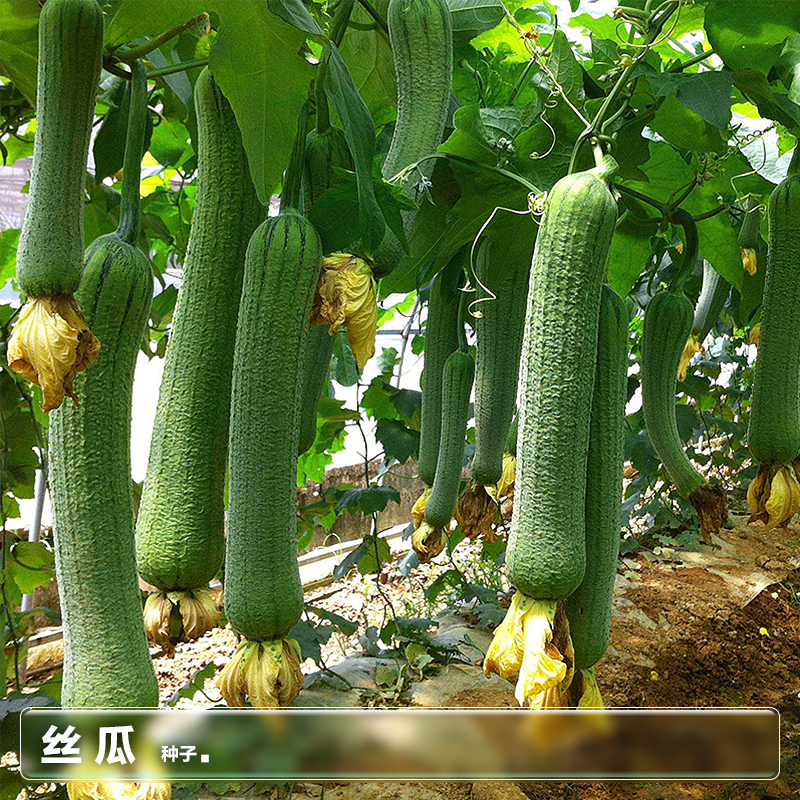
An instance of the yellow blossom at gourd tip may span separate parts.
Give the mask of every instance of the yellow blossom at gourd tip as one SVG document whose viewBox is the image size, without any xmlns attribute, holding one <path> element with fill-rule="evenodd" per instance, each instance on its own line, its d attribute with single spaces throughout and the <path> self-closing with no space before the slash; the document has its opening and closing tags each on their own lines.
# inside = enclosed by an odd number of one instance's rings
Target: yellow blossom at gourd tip
<svg viewBox="0 0 800 800">
<path fill-rule="evenodd" d="M 170 800 L 172 793 L 172 785 L 168 782 L 134 783 L 110 782 L 67 782 L 67 790 L 70 800 Z"/>
<path fill-rule="evenodd" d="M 331 336 L 345 325 L 350 344 L 359 369 L 371 358 L 375 351 L 375 339 L 378 318 L 377 287 L 369 263 L 348 253 L 334 253 L 323 259 L 322 269 L 312 310 L 310 324 L 315 325 L 329 324 Z"/>
<path fill-rule="evenodd" d="M 766 525 L 766 530 L 772 530 L 773 528 L 786 525 L 800 509 L 800 485 L 795 474 L 794 469 L 790 466 L 781 466 L 776 472 L 772 480 L 769 497 L 766 502 L 765 507 L 769 519 Z"/>
<path fill-rule="evenodd" d="M 703 348 L 696 335 L 692 333 L 687 341 L 682 354 L 678 370 L 678 380 L 684 381 L 687 375 L 689 364 L 696 353 L 700 352 Z"/>
<path fill-rule="evenodd" d="M 513 496 L 514 492 L 517 460 L 515 456 L 506 453 L 503 457 L 503 465 L 501 477 L 497 484 L 497 488 L 496 492 L 498 498 L 506 496 L 509 497 Z"/>
<path fill-rule="evenodd" d="M 583 688 L 583 692 L 578 703 L 578 708 L 605 708 L 603 698 L 597 683 L 594 666 L 580 671 L 581 675 Z"/>
<path fill-rule="evenodd" d="M 422 525 L 424 519 L 424 514 L 428 499 L 432 490 L 428 486 L 417 499 L 412 507 L 411 514 L 415 530 Z"/>
<path fill-rule="evenodd" d="M 553 624 L 557 608 L 557 601 L 532 599 L 517 591 L 502 623 L 497 628 L 484 660 L 484 671 L 487 676 L 493 672 L 509 680 L 517 679 L 515 696 L 520 705 L 542 706 L 547 690 L 560 684 L 566 676 L 567 666 L 558 650 L 553 643 Z"/>
<path fill-rule="evenodd" d="M 232 707 L 243 707 L 248 696 L 254 708 L 288 707 L 297 698 L 303 685 L 303 676 L 300 667 L 298 643 L 291 639 L 285 638 L 261 642 L 243 641 L 218 678 L 217 685 L 227 704 Z"/>
<path fill-rule="evenodd" d="M 77 402 L 73 389 L 76 373 L 92 365 L 100 351 L 100 343 L 89 329 L 76 301 L 71 295 L 54 295 L 29 300 L 21 310 L 8 344 L 7 360 L 10 367 L 31 382 L 41 387 L 43 395 L 42 409 L 47 412 L 59 407 L 67 395 Z"/>
<path fill-rule="evenodd" d="M 761 323 L 759 322 L 751 328 L 749 336 L 749 344 L 757 347 L 759 345 L 760 335 L 760 331 Z"/>
<path fill-rule="evenodd" d="M 755 275 L 757 268 L 757 258 L 756 251 L 752 248 L 743 248 L 741 250 L 742 261 L 744 270 L 750 275 Z"/>
</svg>

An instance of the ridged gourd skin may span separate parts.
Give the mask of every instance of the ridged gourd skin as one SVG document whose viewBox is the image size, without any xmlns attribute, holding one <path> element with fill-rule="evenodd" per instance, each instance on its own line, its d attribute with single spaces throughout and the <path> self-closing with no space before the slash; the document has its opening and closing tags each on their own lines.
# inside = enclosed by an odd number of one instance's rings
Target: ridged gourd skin
<svg viewBox="0 0 800 800">
<path fill-rule="evenodd" d="M 730 285 L 713 267 L 708 261 L 703 262 L 703 277 L 701 291 L 695 308 L 692 332 L 701 344 L 717 321 L 730 293 Z"/>
<path fill-rule="evenodd" d="M 224 556 L 224 489 L 228 450 L 229 416 L 234 345 L 246 250 L 252 234 L 265 215 L 252 182 L 239 130 L 232 110 L 207 68 L 197 80 L 194 91 L 199 137 L 197 200 L 173 325 L 165 360 L 149 460 L 137 524 L 137 556 L 141 578 L 165 592 L 204 587 L 218 572 Z"/>
<path fill-rule="evenodd" d="M 226 552 L 225 613 L 234 630 L 252 641 L 266 641 L 286 636 L 300 618 L 304 602 L 297 557 L 296 480 L 300 409 L 303 399 L 302 364 L 311 306 L 321 267 L 321 244 L 315 229 L 299 214 L 290 212 L 268 219 L 255 231 L 247 251 L 234 358 L 230 440 L 230 518 Z"/>
<path fill-rule="evenodd" d="M 387 180 L 421 159 L 436 152 L 444 133 L 452 86 L 453 64 L 452 19 L 446 0 L 391 0 L 386 13 L 397 81 L 397 118 L 390 146 L 382 167 L 382 176 Z M 375 277 L 381 277 L 390 272 L 403 254 L 402 246 L 392 231 L 387 228 L 383 241 L 374 256 Z M 404 184 L 404 194 L 413 199 L 417 198 L 420 173 L 429 178 L 434 166 L 433 160 L 420 165 L 420 171 L 410 175 Z M 411 235 L 416 217 L 416 211 L 407 211 L 402 214 L 406 237 Z"/>
<path fill-rule="evenodd" d="M 656 294 L 649 302 L 645 310 L 642 343 L 641 369 L 642 373 L 642 406 L 648 433 L 655 450 L 680 494 L 687 498 L 706 482 L 694 467 L 686 454 L 677 429 L 675 406 L 677 370 L 684 347 L 692 329 L 694 314 L 691 304 L 685 295 L 663 291 Z"/>
<path fill-rule="evenodd" d="M 534 253 L 521 364 L 519 428 L 514 510 L 506 557 L 508 580 L 527 597 L 555 601 L 569 595 L 582 581 L 585 568 L 585 489 L 592 387 L 594 378 L 600 294 L 616 218 L 616 205 L 604 179 L 613 166 L 607 162 L 601 169 L 569 175 L 558 181 L 548 195 Z"/>
<path fill-rule="evenodd" d="M 751 199 L 745 212 L 738 237 L 738 243 L 741 249 L 750 249 L 754 250 L 758 248 L 760 237 L 759 232 L 761 220 L 761 215 L 758 200 Z"/>
<path fill-rule="evenodd" d="M 457 350 L 447 358 L 443 373 L 441 424 L 441 437 L 435 475 L 430 495 L 425 506 L 425 520 L 434 528 L 443 528 L 448 525 L 453 517 L 458 499 L 460 482 L 464 459 L 467 424 L 469 420 L 470 397 L 475 373 L 474 359 L 469 352 Z"/>
<path fill-rule="evenodd" d="M 800 176 L 790 174 L 772 193 L 768 206 L 769 239 L 758 352 L 749 429 L 749 449 L 760 464 L 785 465 L 792 462 L 800 451 L 800 340 L 797 333 L 800 326 L 800 197 Z"/>
<path fill-rule="evenodd" d="M 429 487 L 433 485 L 439 452 L 442 418 L 442 386 L 444 366 L 450 355 L 458 349 L 459 299 L 458 283 L 461 272 L 461 261 L 457 257 L 435 277 L 431 285 L 425 333 L 424 361 L 422 379 L 421 419 L 418 470 L 419 478 Z"/>
<path fill-rule="evenodd" d="M 624 453 L 625 423 L 625 407 L 627 396 L 628 313 L 624 302 L 610 286 L 604 286 L 601 301 L 598 334 L 597 362 L 592 400 L 585 507 L 586 529 L 586 570 L 582 584 L 566 599 L 566 610 L 574 651 L 575 669 L 588 669 L 606 653 L 610 635 L 613 587 L 617 571 L 621 524 L 622 476 Z"/>
<path fill-rule="evenodd" d="M 475 269 L 479 284 L 477 288 L 477 301 L 471 305 L 479 315 L 474 321 L 477 339 L 475 397 L 476 447 L 472 467 L 472 477 L 478 484 L 493 485 L 500 479 L 506 438 L 515 410 L 530 271 L 530 261 L 515 264 L 499 263 L 492 256 L 493 243 L 486 237 L 479 245 L 475 257 Z M 481 284 L 496 296 L 492 300 Z"/>
<path fill-rule="evenodd" d="M 131 405 L 134 368 L 148 317 L 153 288 L 152 270 L 144 254 L 112 233 L 95 241 L 87 250 L 87 260 L 76 296 L 91 328 L 104 344 L 93 367 L 77 376 L 74 387 L 81 405 L 65 404 L 50 414 L 50 491 L 54 510 L 56 567 L 64 632 L 65 657 L 62 703 L 65 707 L 155 707 L 158 703 L 158 688 L 145 637 L 134 550 L 134 519 L 130 463 Z"/>
<path fill-rule="evenodd" d="M 97 0 L 47 0 L 39 18 L 39 48 L 37 88 L 37 124 L 28 198 L 17 255 L 17 278 L 23 293 L 33 297 L 74 293 L 79 284 L 84 258 L 83 212 L 88 150 L 100 72 L 103 41 L 103 13 Z"/>
<path fill-rule="evenodd" d="M 301 455 L 310 449 L 316 437 L 317 416 L 320 401 L 327 385 L 331 359 L 334 347 L 335 337 L 330 335 L 330 326 L 309 326 L 303 361 L 303 401 L 300 412 L 298 454 Z"/>
</svg>

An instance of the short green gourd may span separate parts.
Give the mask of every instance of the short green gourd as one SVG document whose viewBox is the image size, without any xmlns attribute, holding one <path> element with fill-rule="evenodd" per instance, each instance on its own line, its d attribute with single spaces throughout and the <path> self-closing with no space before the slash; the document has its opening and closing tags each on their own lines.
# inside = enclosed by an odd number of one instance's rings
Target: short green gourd
<svg viewBox="0 0 800 800">
<path fill-rule="evenodd" d="M 698 512 L 704 542 L 712 544 L 711 534 L 717 533 L 727 519 L 727 498 L 722 487 L 709 485 L 704 478 L 695 468 L 685 452 L 677 428 L 675 403 L 678 366 L 694 321 L 694 310 L 685 295 L 663 291 L 656 294 L 649 302 L 645 311 L 642 341 L 642 406 L 648 432 L 654 448 L 680 495 L 689 500 Z"/>
<path fill-rule="evenodd" d="M 679 366 L 678 379 L 682 381 L 686 378 L 689 363 L 695 354 L 703 349 L 703 342 L 717 321 L 730 293 L 730 285 L 713 267 L 710 263 L 704 260 L 703 265 L 703 276 L 700 294 L 695 309 L 693 327 L 684 349 Z"/>
<path fill-rule="evenodd" d="M 390 180 L 420 160 L 436 152 L 442 140 L 451 94 L 453 67 L 453 38 L 451 14 L 445 0 L 389 0 L 387 19 L 397 82 L 397 118 L 389 149 L 382 167 L 384 180 Z M 376 277 L 383 277 L 395 267 L 403 251 L 398 238 L 388 229 L 383 241 L 375 254 L 373 267 Z M 433 160 L 420 165 L 419 170 L 405 176 L 404 193 L 411 198 L 419 198 L 418 184 L 432 173 Z M 417 212 L 403 212 L 403 222 L 406 236 L 411 236 Z"/>
<path fill-rule="evenodd" d="M 73 295 L 79 285 L 84 263 L 83 210 L 87 160 L 97 89 L 100 75 L 103 38 L 103 12 L 97 0 L 48 0 L 40 13 L 38 34 L 37 121 L 29 194 L 17 254 L 17 281 L 27 300 L 17 320 L 8 348 L 8 364 L 24 377 L 42 387 L 44 411 L 59 407 L 66 396 L 76 398 L 72 388 L 76 373 L 91 365 L 97 356 L 99 344 Z M 64 357 L 54 361 L 51 353 L 61 351 Z"/>
<path fill-rule="evenodd" d="M 476 439 L 475 452 L 471 466 L 471 481 L 459 500 L 459 520 L 462 532 L 470 538 L 481 535 L 488 540 L 494 539 L 493 525 L 497 517 L 496 489 L 503 473 L 503 459 L 507 434 L 515 411 L 532 251 L 514 262 L 507 264 L 505 251 L 487 237 L 480 241 L 475 252 L 476 299 L 472 305 L 477 342 L 476 349 L 475 410 Z"/>
</svg>

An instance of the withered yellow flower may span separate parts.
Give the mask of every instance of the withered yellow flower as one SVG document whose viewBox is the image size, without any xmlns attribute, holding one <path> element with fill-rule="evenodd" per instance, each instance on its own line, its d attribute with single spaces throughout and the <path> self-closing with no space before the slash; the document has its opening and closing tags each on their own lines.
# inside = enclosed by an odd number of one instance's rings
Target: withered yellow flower
<svg viewBox="0 0 800 800">
<path fill-rule="evenodd" d="M 537 600 L 517 591 L 503 621 L 494 632 L 494 636 L 484 659 L 484 671 L 487 676 L 493 672 L 508 680 L 516 680 L 515 697 L 521 706 L 541 707 L 545 699 L 547 690 L 559 685 L 567 676 L 567 666 L 553 642 L 553 623 L 557 609 L 557 601 Z"/>
<path fill-rule="evenodd" d="M 291 639 L 286 638 L 262 642 L 243 641 L 219 676 L 217 684 L 227 704 L 232 707 L 243 707 L 248 696 L 253 707 L 260 708 L 282 707 L 289 706 L 297 698 L 303 685 L 303 676 L 300 667 L 298 643 Z"/>
<path fill-rule="evenodd" d="M 687 341 L 682 354 L 678 371 L 678 380 L 684 381 L 687 375 L 688 367 L 695 354 L 703 350 L 702 345 L 695 334 L 692 334 Z"/>
<path fill-rule="evenodd" d="M 375 339 L 378 318 L 377 287 L 369 263 L 355 256 L 345 253 L 334 253 L 323 259 L 322 270 L 311 314 L 311 325 L 329 324 L 331 336 L 343 326 L 347 328 L 348 339 L 359 369 L 371 358 L 375 351 Z"/>
<path fill-rule="evenodd" d="M 144 622 L 147 635 L 150 640 L 164 647 L 171 647 L 173 638 L 196 639 L 217 626 L 221 618 L 221 613 L 214 601 L 211 590 L 206 587 L 190 591 L 154 592 L 147 596 L 144 612 Z"/>
<path fill-rule="evenodd" d="M 77 402 L 73 389 L 74 380 L 77 373 L 91 365 L 99 355 L 100 343 L 90 330 L 74 298 L 65 294 L 30 299 L 21 311 L 9 341 L 7 356 L 9 367 L 43 389 L 43 410 L 47 412 L 59 407 L 67 395 Z"/>
<path fill-rule="evenodd" d="M 769 518 L 766 525 L 766 530 L 770 530 L 776 527 L 786 525 L 800 509 L 800 487 L 794 469 L 790 466 L 781 466 L 776 472 L 772 480 L 768 499 L 764 505 Z"/>
<path fill-rule="evenodd" d="M 498 519 L 498 509 L 495 497 L 496 491 L 494 487 L 487 487 L 480 484 L 472 485 L 471 483 L 459 497 L 455 513 L 455 518 L 463 534 L 471 540 L 479 536 L 489 543 L 497 540 L 497 535 L 493 527 Z"/>
<path fill-rule="evenodd" d="M 144 625 L 147 636 L 151 641 L 164 647 L 171 647 L 171 618 L 173 605 L 164 592 L 152 592 L 146 599 L 144 610 Z"/>
<path fill-rule="evenodd" d="M 791 465 L 777 466 L 761 465 L 757 474 L 748 487 L 748 501 L 751 509 L 750 522 L 757 521 L 763 522 L 767 531 L 787 525 L 800 509 L 800 487 L 795 470 Z"/>
<path fill-rule="evenodd" d="M 200 637 L 217 626 L 221 618 L 221 612 L 214 600 L 212 592 L 209 588 L 198 588 L 189 592 L 185 591 L 176 593 L 185 636 L 188 639 L 195 639 Z"/>
<path fill-rule="evenodd" d="M 412 548 L 417 555 L 420 562 L 425 563 L 436 557 L 443 551 L 445 543 L 444 534 L 442 528 L 435 528 L 428 523 L 424 519 L 421 523 L 415 530 L 412 535 L 411 540 Z"/>
<path fill-rule="evenodd" d="M 759 345 L 760 335 L 760 331 L 761 323 L 759 322 L 751 328 L 749 336 L 749 344 L 757 346 Z"/>
</svg>

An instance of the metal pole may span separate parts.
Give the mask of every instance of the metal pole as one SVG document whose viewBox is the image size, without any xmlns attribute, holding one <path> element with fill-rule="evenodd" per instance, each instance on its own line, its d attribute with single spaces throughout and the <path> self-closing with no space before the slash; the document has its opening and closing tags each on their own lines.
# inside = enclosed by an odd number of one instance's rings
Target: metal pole
<svg viewBox="0 0 800 800">
<path fill-rule="evenodd" d="M 37 470 L 36 476 L 35 493 L 35 505 L 32 523 L 28 535 L 28 542 L 38 542 L 40 539 L 42 514 L 47 485 L 46 468 L 46 463 L 43 458 L 41 469 Z M 21 605 L 21 612 L 28 612 L 32 607 L 32 596 L 27 594 L 22 596 Z"/>
</svg>

